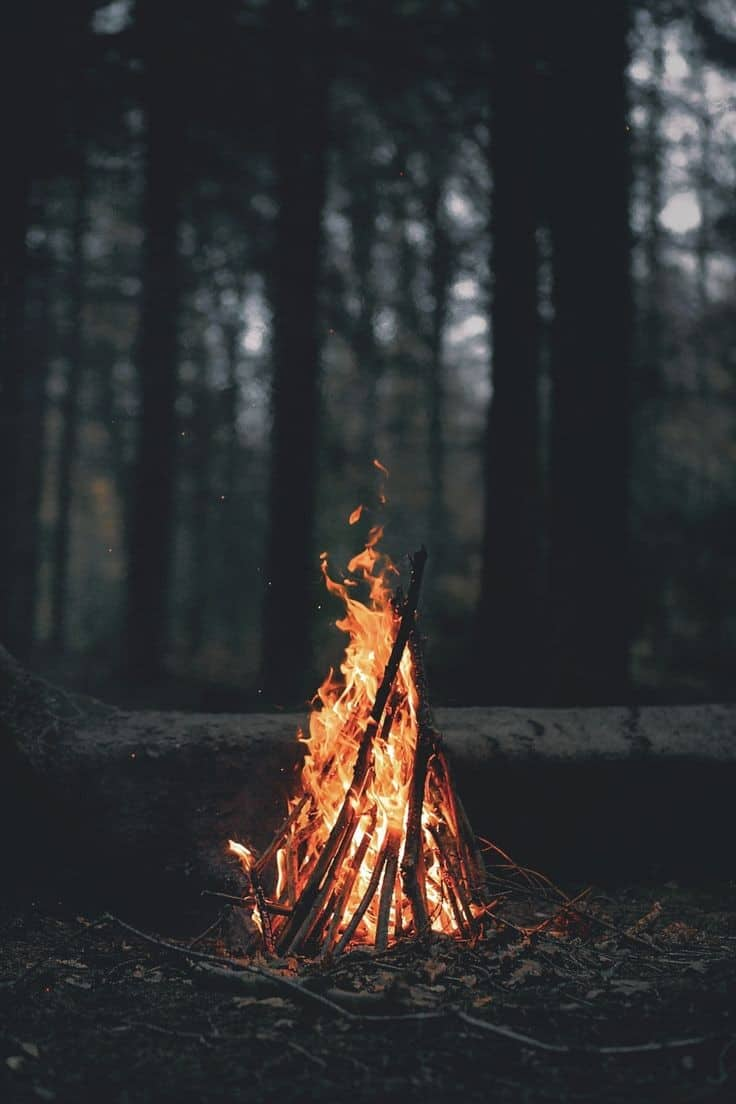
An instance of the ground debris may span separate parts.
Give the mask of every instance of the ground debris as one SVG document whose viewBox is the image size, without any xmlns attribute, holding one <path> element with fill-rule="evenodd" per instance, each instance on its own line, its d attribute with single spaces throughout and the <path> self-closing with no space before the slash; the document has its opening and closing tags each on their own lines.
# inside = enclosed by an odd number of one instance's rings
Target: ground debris
<svg viewBox="0 0 736 1104">
<path fill-rule="evenodd" d="M 609 1104 L 631 1100 L 679 1104 L 692 1099 L 729 1100 L 736 1075 L 736 1026 L 732 1020 L 736 986 L 736 889 L 731 885 L 696 891 L 662 885 L 588 894 L 576 907 L 585 924 L 548 926 L 524 935 L 507 926 L 474 945 L 443 937 L 399 944 L 382 953 L 360 947 L 334 961 L 227 959 L 215 930 L 188 953 L 186 939 L 147 943 L 109 921 L 47 915 L 33 908 L 0 917 L 0 1098 L 9 1102 L 88 1099 L 88 1086 L 98 1086 L 97 1097 L 119 1104 L 178 1099 L 219 1102 L 247 1091 L 248 1101 L 345 1099 L 348 1084 L 351 1104 L 375 1099 L 497 1101 L 594 1099 Z"/>
</svg>

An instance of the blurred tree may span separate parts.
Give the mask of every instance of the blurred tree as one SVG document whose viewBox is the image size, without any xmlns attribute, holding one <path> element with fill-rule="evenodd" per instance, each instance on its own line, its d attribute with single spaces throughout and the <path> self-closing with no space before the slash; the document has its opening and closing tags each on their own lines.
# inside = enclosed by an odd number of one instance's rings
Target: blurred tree
<svg viewBox="0 0 736 1104">
<path fill-rule="evenodd" d="M 42 0 L 31 0 L 10 18 L 1 42 L 4 158 L 0 227 L 0 501 L 6 533 L 0 544 L 0 630 L 5 644 L 21 658 L 28 658 L 35 640 L 39 553 L 39 513 L 45 439 L 46 388 L 50 353 L 53 343 L 53 307 L 51 283 L 55 260 L 48 233 L 49 181 L 58 167 L 63 136 L 59 111 L 59 92 L 63 86 L 64 58 L 56 48 L 64 22 L 58 7 Z"/>
<path fill-rule="evenodd" d="M 136 9 L 136 26 L 143 67 L 143 97 L 146 126 L 143 277 L 138 363 L 141 403 L 129 539 L 125 652 L 128 677 L 139 682 L 153 682 L 162 675 L 167 646 L 168 609 L 174 524 L 174 495 L 176 452 L 176 408 L 178 361 L 177 333 L 179 290 L 178 238 L 182 180 L 182 115 L 180 99 L 183 79 L 180 5 L 174 0 L 161 0 L 153 5 L 139 0 Z"/>
<path fill-rule="evenodd" d="M 19 479 L 24 407 L 24 377 L 28 367 L 25 346 L 25 307 L 28 272 L 27 234 L 29 226 L 33 160 L 31 156 L 33 138 L 25 115 L 15 108 L 18 96 L 27 94 L 29 111 L 35 108 L 41 91 L 27 60 L 35 56 L 33 49 L 34 5 L 29 3 L 16 12 L 13 32 L 2 35 L 2 91 L 5 161 L 2 177 L 0 263 L 2 267 L 0 285 L 0 500 L 5 536 L 0 545 L 0 632 L 5 645 L 21 655 L 28 650 L 28 628 L 18 624 L 12 607 L 14 587 L 23 585 L 16 541 L 17 523 L 22 504 Z"/>
<path fill-rule="evenodd" d="M 273 317 L 272 344 L 273 356 L 271 466 L 269 497 L 270 528 L 266 552 L 262 666 L 264 696 L 271 702 L 297 702 L 310 689 L 310 639 L 316 579 L 312 547 L 317 454 L 320 341 L 318 310 L 322 215 L 325 195 L 330 14 L 328 0 L 314 0 L 308 5 L 297 5 L 294 0 L 272 0 L 271 9 L 274 91 L 273 116 L 275 191 L 278 208 L 276 238 L 269 290 Z"/>
<path fill-rule="evenodd" d="M 84 364 L 85 246 L 88 213 L 89 171 L 88 163 L 90 75 L 93 41 L 90 18 L 94 5 L 92 0 L 83 0 L 72 6 L 66 29 L 66 47 L 71 85 L 69 97 L 69 167 L 74 197 L 70 232 L 71 256 L 66 303 L 68 313 L 65 388 L 61 411 L 62 427 L 58 458 L 58 475 L 52 563 L 50 643 L 58 651 L 64 651 L 67 638 L 67 602 L 72 501 L 77 480 L 76 468 L 80 417 L 79 402 Z"/>
<path fill-rule="evenodd" d="M 662 384 L 661 374 L 663 366 L 663 302 L 664 292 L 663 249 L 663 227 L 659 216 L 664 206 L 664 145 L 662 131 L 664 108 L 662 85 L 664 70 L 664 19 L 660 4 L 654 4 L 651 14 L 651 74 L 646 93 L 646 143 L 643 153 L 647 218 L 644 236 L 646 279 L 642 297 L 643 353 L 641 369 L 638 375 L 638 393 L 640 400 L 657 396 Z"/>
<path fill-rule="evenodd" d="M 629 507 L 630 326 L 631 320 L 628 194 L 630 174 L 626 90 L 628 5 L 621 0 L 599 7 L 577 0 L 548 13 L 551 74 L 548 125 L 555 155 L 549 173 L 555 316 L 552 351 L 552 421 L 550 435 L 550 586 L 549 695 L 553 700 L 586 702 L 626 700 L 630 635 L 630 581 L 628 551 Z"/>
<path fill-rule="evenodd" d="M 536 45 L 532 32 L 537 4 L 494 5 L 491 11 L 491 147 L 492 199 L 492 393 L 484 444 L 484 517 L 481 586 L 477 629 L 478 691 L 506 704 L 533 700 L 539 694 L 539 666 L 541 581 L 540 546 L 542 531 L 539 442 L 538 380 L 539 375 L 537 226 L 539 219 L 538 176 L 538 86 Z"/>
</svg>

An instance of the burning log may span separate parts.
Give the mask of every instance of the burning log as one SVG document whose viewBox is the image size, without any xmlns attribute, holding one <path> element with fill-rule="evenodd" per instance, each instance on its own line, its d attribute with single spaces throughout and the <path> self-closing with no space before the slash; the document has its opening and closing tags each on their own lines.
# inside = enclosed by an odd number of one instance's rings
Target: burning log
<svg viewBox="0 0 736 1104">
<path fill-rule="evenodd" d="M 373 529 L 363 553 L 352 560 L 350 568 L 370 588 L 369 604 L 362 603 L 329 577 L 323 560 L 326 584 L 345 602 L 346 616 L 339 624 L 351 637 L 342 668 L 344 685 L 329 677 L 320 691 L 322 709 L 313 713 L 308 753 L 302 773 L 303 792 L 257 864 L 248 847 L 230 841 L 252 883 L 257 906 L 255 914 L 266 950 L 287 954 L 314 952 L 338 955 L 353 941 L 372 941 L 380 951 L 388 946 L 392 917 L 394 934 L 424 936 L 430 929 L 470 937 L 478 935 L 486 909 L 481 861 L 466 816 L 462 818 L 429 704 L 423 655 L 415 618 L 426 557 L 424 548 L 411 558 L 411 579 L 407 595 L 392 594 L 385 580 L 396 568 L 375 549 L 382 531 Z M 290 902 L 289 915 L 268 924 L 253 878 L 276 859 L 275 899 Z"/>
</svg>

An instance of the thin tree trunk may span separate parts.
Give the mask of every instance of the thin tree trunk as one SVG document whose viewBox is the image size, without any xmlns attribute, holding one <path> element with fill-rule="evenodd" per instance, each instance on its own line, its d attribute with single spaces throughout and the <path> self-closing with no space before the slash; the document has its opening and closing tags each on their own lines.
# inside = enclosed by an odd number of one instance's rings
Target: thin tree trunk
<svg viewBox="0 0 736 1104">
<path fill-rule="evenodd" d="M 240 341 L 242 330 L 238 317 L 223 321 L 223 335 L 227 368 L 227 382 L 224 417 L 226 438 L 225 443 L 223 492 L 225 497 L 220 515 L 222 536 L 220 544 L 223 560 L 222 605 L 226 641 L 231 652 L 237 655 L 242 649 L 243 640 L 242 591 L 243 565 L 245 555 L 240 494 L 242 453 L 238 428 L 238 419 L 240 388 L 238 375 Z"/>
<path fill-rule="evenodd" d="M 628 5 L 622 2 L 596 6 L 578 0 L 551 14 L 551 71 L 550 126 L 555 134 L 554 163 L 550 168 L 555 320 L 552 355 L 552 421 L 550 437 L 550 541 L 551 635 L 548 648 L 550 681 L 549 693 L 554 701 L 589 703 L 623 698 L 627 695 L 630 628 L 630 580 L 628 566 L 629 458 L 630 293 L 628 199 L 629 171 L 626 88 Z"/>
<path fill-rule="evenodd" d="M 40 507 L 45 454 L 45 424 L 49 354 L 52 325 L 52 292 L 51 288 L 53 260 L 48 249 L 44 245 L 31 259 L 27 304 L 27 318 L 20 449 L 15 477 L 18 485 L 17 510 L 14 533 L 16 557 L 13 574 L 10 578 L 10 618 L 18 645 L 18 654 L 22 657 L 30 657 L 36 638 L 36 621 L 40 551 Z"/>
<path fill-rule="evenodd" d="M 322 239 L 321 223 L 326 177 L 327 72 L 329 17 L 327 0 L 314 0 L 306 11 L 291 0 L 272 0 L 272 14 L 275 57 L 274 160 L 279 208 L 271 292 L 273 322 L 272 446 L 269 503 L 270 532 L 267 540 L 262 665 L 265 700 L 282 703 L 297 701 L 309 691 L 312 613 L 318 576 L 312 548 L 318 439 L 320 341 L 318 319 L 318 296 Z"/>
<path fill-rule="evenodd" d="M 360 304 L 352 335 L 352 342 L 363 398 L 360 444 L 360 462 L 367 467 L 376 455 L 377 427 L 377 389 L 380 373 L 380 356 L 374 330 L 378 305 L 373 255 L 376 232 L 376 198 L 375 189 L 369 173 L 357 173 L 349 181 L 351 195 L 350 210 L 353 273 Z M 352 154 L 358 169 L 362 168 L 359 150 L 353 150 Z M 366 481 L 364 493 L 368 497 L 374 484 Z"/>
<path fill-rule="evenodd" d="M 444 398 L 444 376 L 443 343 L 448 310 L 449 295 L 453 264 L 452 245 L 445 221 L 444 210 L 444 181 L 438 171 L 431 187 L 428 208 L 429 225 L 431 238 L 431 278 L 432 308 L 429 323 L 429 359 L 427 379 L 427 463 L 429 480 L 428 540 L 433 557 L 433 579 L 442 571 L 447 530 L 445 502 L 445 444 L 443 426 Z M 430 596 L 434 588 L 430 587 Z"/>
<path fill-rule="evenodd" d="M 475 692 L 487 700 L 506 703 L 534 701 L 539 694 L 538 643 L 540 628 L 540 542 L 541 532 L 538 387 L 539 360 L 537 226 L 538 222 L 535 61 L 528 25 L 534 4 L 497 5 L 492 20 L 492 75 L 491 162 L 493 193 L 492 210 L 492 393 L 484 444 L 484 524 L 482 542 L 482 568 L 476 655 L 487 676 L 474 682 Z"/>
<path fill-rule="evenodd" d="M 661 86 L 664 72 L 664 46 L 661 19 L 656 9 L 653 13 L 653 29 L 652 70 L 647 94 L 646 159 L 647 224 L 645 242 L 646 284 L 644 294 L 643 327 L 643 350 L 645 365 L 640 391 L 644 390 L 643 399 L 660 393 L 663 362 L 663 281 L 662 258 L 663 228 L 659 217 L 664 204 L 663 178 L 664 164 L 663 138 L 661 133 L 663 110 Z"/>
<path fill-rule="evenodd" d="M 181 110 L 177 102 L 177 85 L 173 37 L 177 23 L 177 6 L 172 0 L 151 5 L 139 0 L 137 17 L 143 51 L 145 108 L 147 125 L 142 309 L 138 356 L 141 402 L 139 433 L 134 477 L 127 588 L 126 663 L 129 678 L 145 682 L 155 681 L 163 672 L 168 639 L 168 607 L 174 527 L 174 501 L 176 446 L 177 345 L 178 273 L 177 241 L 179 216 Z"/>
<path fill-rule="evenodd" d="M 207 350 L 200 334 L 196 354 L 196 378 L 193 389 L 192 445 L 191 450 L 193 487 L 190 519 L 191 531 L 191 573 L 188 618 L 188 642 L 191 653 L 197 654 L 207 638 L 208 598 L 210 586 L 210 521 L 212 444 L 212 404 L 207 371 Z"/>
<path fill-rule="evenodd" d="M 84 345 L 83 317 L 84 303 L 84 251 L 88 180 L 86 158 L 82 153 L 77 177 L 72 232 L 72 259 L 69 285 L 69 307 L 71 319 L 69 339 L 66 388 L 62 405 L 62 431 L 58 467 L 57 516 L 53 552 L 53 573 L 51 591 L 51 644 L 58 651 L 63 651 L 66 643 L 66 625 L 71 511 L 73 497 L 79 429 L 79 395 L 83 369 Z"/>
<path fill-rule="evenodd" d="M 25 330 L 25 311 L 28 281 L 27 233 L 30 220 L 31 179 L 29 122 L 27 112 L 14 109 L 19 90 L 25 88 L 25 73 L 30 51 L 32 11 L 22 5 L 13 18 L 15 33 L 5 33 L 2 38 L 2 62 L 0 72 L 6 124 L 3 135 L 3 170 L 0 176 L 1 198 L 0 209 L 0 511 L 3 521 L 3 538 L 0 542 L 0 625 L 5 642 L 18 654 L 23 654 L 22 628 L 15 623 L 13 614 L 14 586 L 19 562 L 16 537 L 18 516 L 21 508 L 19 472 L 23 426 L 24 378 L 26 367 Z"/>
</svg>

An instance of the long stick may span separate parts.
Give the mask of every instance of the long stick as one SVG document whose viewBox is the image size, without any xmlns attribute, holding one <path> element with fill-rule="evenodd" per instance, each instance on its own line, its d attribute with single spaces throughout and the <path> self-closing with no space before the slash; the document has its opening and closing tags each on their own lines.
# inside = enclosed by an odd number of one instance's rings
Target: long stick
<svg viewBox="0 0 736 1104">
<path fill-rule="evenodd" d="M 362 836 L 344 879 L 343 883 L 338 895 L 330 925 L 324 941 L 323 955 L 329 954 L 331 948 L 336 939 L 338 930 L 348 901 L 371 841 L 375 827 L 376 819 L 376 810 L 374 805 L 370 822 Z"/>
<path fill-rule="evenodd" d="M 307 801 L 309 800 L 311 795 L 306 792 L 290 812 L 275 834 L 271 842 L 255 864 L 255 870 L 260 874 L 272 859 L 287 833 L 292 825 L 297 819 Z"/>
<path fill-rule="evenodd" d="M 351 940 L 365 912 L 373 899 L 378 888 L 379 881 L 387 858 L 387 840 L 382 848 L 372 872 L 366 891 L 336 947 L 334 952 L 335 958 L 341 953 Z"/>
<path fill-rule="evenodd" d="M 390 909 L 395 887 L 398 864 L 398 857 L 400 842 L 400 831 L 395 829 L 389 831 L 386 846 L 387 852 L 380 898 L 375 944 L 377 950 L 381 951 L 387 948 Z"/>
<path fill-rule="evenodd" d="M 414 671 L 414 677 L 419 699 L 417 712 L 418 730 L 410 785 L 407 818 L 406 837 L 401 867 L 402 883 L 411 906 L 415 935 L 420 936 L 429 928 L 429 919 L 424 891 L 419 876 L 419 871 L 422 842 L 422 814 L 429 756 L 436 737 L 427 695 L 425 670 L 419 636 L 414 625 L 408 640 Z"/>
<path fill-rule="evenodd" d="M 298 929 L 288 942 L 285 937 L 281 940 L 280 947 L 283 953 L 296 953 L 299 949 L 308 939 L 313 931 L 317 926 L 325 906 L 334 888 L 334 884 L 340 865 L 348 850 L 357 824 L 358 816 L 352 809 L 339 846 L 335 854 L 333 863 L 322 887 L 316 895 L 309 911 Z"/>
<path fill-rule="evenodd" d="M 427 556 L 426 550 L 422 547 L 411 559 L 412 567 L 411 581 L 394 644 L 364 732 L 357 753 L 351 782 L 346 793 L 341 810 L 320 855 L 319 859 L 295 906 L 293 915 L 282 933 L 280 941 L 281 947 L 289 945 L 313 907 L 314 901 L 319 892 L 326 874 L 343 839 L 353 809 L 363 793 L 371 760 L 372 745 L 393 686 L 414 620 Z"/>
</svg>

